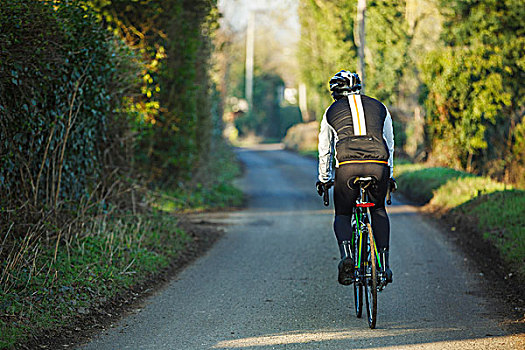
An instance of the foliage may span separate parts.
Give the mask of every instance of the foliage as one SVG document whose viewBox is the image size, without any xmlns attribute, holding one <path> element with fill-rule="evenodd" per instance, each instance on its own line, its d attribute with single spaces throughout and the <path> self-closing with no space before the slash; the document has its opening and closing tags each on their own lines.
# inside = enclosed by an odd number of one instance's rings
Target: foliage
<svg viewBox="0 0 525 350">
<path fill-rule="evenodd" d="M 106 166 L 118 164 L 117 157 L 121 151 L 123 130 L 117 127 L 124 117 L 116 111 L 123 106 L 121 99 L 127 89 L 132 86 L 133 68 L 127 61 L 133 61 L 133 56 L 120 46 L 119 42 L 110 38 L 95 22 L 91 12 L 65 2 L 55 9 L 50 2 L 21 1 L 4 4 L 0 10 L 0 22 L 2 26 L 0 37 L 0 127 L 1 159 L 0 177 L 2 188 L 1 195 L 4 208 L 12 209 L 16 206 L 26 202 L 35 207 L 45 206 L 56 208 L 65 201 L 87 199 L 102 177 Z"/>
<path fill-rule="evenodd" d="M 514 183 L 521 188 L 525 188 L 525 179 L 523 166 L 525 157 L 525 114 L 519 123 L 514 126 L 511 143 L 511 151 L 509 157 L 505 160 L 507 168 L 506 171 L 506 178 L 512 183 Z"/>
<path fill-rule="evenodd" d="M 227 44 L 221 53 L 229 58 L 224 60 L 227 67 L 223 68 L 229 73 L 224 78 L 226 83 L 225 94 L 229 97 L 225 106 L 225 111 L 234 121 L 235 127 L 241 137 L 251 134 L 255 134 L 264 138 L 277 140 L 283 137 L 289 127 L 301 121 L 301 117 L 297 106 L 287 105 L 283 98 L 282 94 L 285 83 L 278 68 L 272 60 L 277 44 L 271 38 L 267 38 L 267 29 L 262 26 L 258 26 L 256 33 L 257 40 L 255 46 L 255 57 L 253 82 L 252 111 L 246 111 L 240 106 L 239 101 L 244 101 L 245 89 L 245 70 L 244 61 L 239 52 L 244 52 L 244 42 L 238 37 L 232 35 L 226 38 Z"/>
<path fill-rule="evenodd" d="M 433 157 L 439 163 L 487 173 L 502 177 L 508 170 L 509 165 L 521 167 L 525 166 L 522 151 L 513 149 L 513 144 L 518 141 L 521 128 L 525 95 L 522 82 L 525 77 L 525 59 L 523 54 L 525 50 L 524 28 L 522 20 L 525 14 L 525 7 L 521 2 L 513 0 L 501 1 L 486 0 L 477 2 L 458 0 L 447 6 L 442 6 L 446 22 L 443 37 L 445 48 L 431 53 L 421 66 L 423 80 L 428 88 L 427 101 L 427 129 Z M 507 180 L 518 181 L 507 176 Z"/>
<path fill-rule="evenodd" d="M 120 194 L 133 192 L 128 183 L 131 176 L 128 171 L 129 157 L 128 116 L 124 111 L 127 107 L 125 97 L 134 86 L 137 67 L 134 55 L 118 40 L 99 27 L 92 12 L 71 2 L 17 1 L 2 6 L 0 10 L 0 22 L 2 26 L 0 37 L 0 166 L 0 229 L 2 233 L 0 285 L 5 288 L 15 281 L 9 277 L 31 268 L 33 260 L 38 257 L 40 242 L 58 238 L 69 241 L 73 239 L 72 233 L 80 231 L 84 220 L 94 214 L 107 214 L 117 205 L 129 200 Z"/>
<path fill-rule="evenodd" d="M 405 17 L 409 11 L 405 1 L 397 0 L 388 1 L 367 1 L 366 19 L 365 74 L 365 93 L 380 100 L 388 106 L 394 119 L 396 147 L 401 153 L 407 141 L 407 134 L 418 141 L 422 136 L 415 132 L 411 115 L 417 103 L 419 82 L 415 70 L 418 55 L 410 52 L 416 50 L 424 52 L 420 44 L 422 27 L 409 24 Z M 299 56 L 301 79 L 307 85 L 308 103 L 319 119 L 332 101 L 329 95 L 328 82 L 333 74 L 342 69 L 357 71 L 357 49 L 354 43 L 354 33 L 357 1 L 335 2 L 324 0 L 303 0 L 300 7 L 301 33 Z M 428 0 L 420 7 L 429 7 Z M 431 27 L 425 22 L 425 28 Z M 419 14 L 421 18 L 427 15 Z"/>
<path fill-rule="evenodd" d="M 33 333 L 65 324 L 76 315 L 100 304 L 118 292 L 166 266 L 189 238 L 175 227 L 175 219 L 168 215 L 148 215 L 144 192 L 147 177 L 157 184 L 172 184 L 189 175 L 209 154 L 212 136 L 220 126 L 216 116 L 221 114 L 221 104 L 209 77 L 211 44 L 218 14 L 214 1 L 122 1 L 19 0 L 2 2 L 0 9 L 0 233 L 0 345 L 11 344 Z M 207 198 L 216 202 L 221 193 L 208 193 Z"/>
<path fill-rule="evenodd" d="M 115 31 L 131 46 L 137 49 L 146 63 L 142 73 L 143 83 L 140 94 L 134 97 L 135 109 L 140 112 L 137 127 L 140 134 L 138 146 L 136 150 L 137 162 L 149 175 L 150 179 L 158 184 L 173 185 L 182 179 L 189 179 L 192 172 L 208 155 L 214 125 L 212 117 L 214 98 L 210 81 L 212 39 L 217 26 L 218 13 L 215 1 L 200 0 L 196 1 L 171 0 L 161 2 L 149 0 L 133 3 L 132 7 L 127 0 L 93 0 L 87 2 L 98 11 L 100 17 L 110 29 Z"/>
<path fill-rule="evenodd" d="M 279 130 L 278 137 L 281 139 L 285 137 L 289 129 L 294 126 L 302 122 L 302 116 L 300 110 L 298 106 L 288 105 L 283 105 L 279 110 Z"/>
<path fill-rule="evenodd" d="M 307 85 L 310 96 L 308 103 L 314 108 L 319 120 L 327 106 L 331 103 L 327 82 L 333 74 L 342 69 L 357 71 L 357 49 L 354 42 L 354 25 L 357 1 L 339 2 L 316 0 L 303 0 L 300 5 L 301 35 L 299 58 L 302 80 Z M 379 99 L 386 104 L 391 105 L 396 103 L 403 87 L 400 82 L 406 68 L 412 64 L 408 51 L 411 41 L 405 16 L 405 1 L 392 0 L 390 1 L 368 1 L 366 13 L 366 70 L 365 93 Z"/>
<path fill-rule="evenodd" d="M 357 54 L 356 47 L 353 40 L 354 36 L 354 20 L 357 1 L 351 1 L 337 2 L 325 0 L 301 0 L 299 6 L 299 12 L 301 27 L 301 40 L 299 44 L 298 59 L 300 67 L 300 74 L 302 82 L 306 84 L 308 93 L 307 100 L 309 108 L 313 111 L 317 119 L 320 120 L 325 110 L 332 101 L 328 88 L 328 79 L 342 69 L 356 71 L 356 58 Z"/>
<path fill-rule="evenodd" d="M 279 91 L 285 86 L 282 78 L 275 73 L 262 70 L 257 68 L 254 75 L 253 104 L 252 110 L 236 119 L 235 124 L 241 136 L 253 132 L 258 135 L 269 137 L 282 137 L 280 111 L 281 107 L 279 103 Z M 240 86 L 244 85 L 243 82 L 237 82 Z"/>
<path fill-rule="evenodd" d="M 375 97 L 387 105 L 396 105 L 402 88 L 401 79 L 406 67 L 412 65 L 408 51 L 411 40 L 408 34 L 408 24 L 405 20 L 405 1 L 399 0 L 391 1 L 369 1 L 367 5 L 366 20 L 366 41 L 367 45 L 366 68 L 366 89 L 365 93 Z"/>
<path fill-rule="evenodd" d="M 434 165 L 448 166 L 490 176 L 521 186 L 525 184 L 525 154 L 523 150 L 524 89 L 525 45 L 523 20 L 525 7 L 519 0 L 496 1 L 492 0 L 474 1 L 469 0 L 443 1 L 367 1 L 366 20 L 366 47 L 365 52 L 366 70 L 365 93 L 378 98 L 387 105 L 395 118 L 396 140 L 396 148 L 401 148 L 412 156 L 423 157 L 427 156 Z M 331 102 L 326 82 L 335 71 L 342 69 L 355 70 L 354 20 L 356 9 L 355 1 L 341 3 L 325 0 L 301 0 L 299 11 L 302 35 L 299 52 L 301 77 L 308 87 L 308 103 L 319 119 L 325 109 Z M 420 104 L 426 105 L 426 113 L 421 113 Z"/>
</svg>

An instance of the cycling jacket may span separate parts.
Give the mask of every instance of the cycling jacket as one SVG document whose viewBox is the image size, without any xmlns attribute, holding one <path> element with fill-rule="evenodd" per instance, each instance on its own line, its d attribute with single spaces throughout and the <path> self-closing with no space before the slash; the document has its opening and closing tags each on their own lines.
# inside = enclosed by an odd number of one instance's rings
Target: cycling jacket
<svg viewBox="0 0 525 350">
<path fill-rule="evenodd" d="M 385 105 L 377 100 L 365 95 L 353 94 L 335 101 L 325 112 L 320 127 L 318 148 L 319 154 L 319 181 L 326 182 L 332 179 L 332 154 L 335 154 L 336 168 L 343 164 L 362 163 L 376 163 L 388 165 L 390 169 L 390 176 L 393 176 L 394 139 L 391 115 Z"/>
</svg>

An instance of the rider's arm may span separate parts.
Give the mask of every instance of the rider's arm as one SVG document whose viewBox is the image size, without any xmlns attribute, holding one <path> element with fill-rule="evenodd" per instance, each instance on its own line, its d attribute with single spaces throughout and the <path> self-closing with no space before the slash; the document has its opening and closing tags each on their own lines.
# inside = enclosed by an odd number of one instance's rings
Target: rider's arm
<svg viewBox="0 0 525 350">
<path fill-rule="evenodd" d="M 394 135 L 393 131 L 392 118 L 388 110 L 389 109 L 386 109 L 387 113 L 384 124 L 383 131 L 383 137 L 385 140 L 389 150 L 389 155 L 388 164 L 390 168 L 390 176 L 392 179 L 393 175 L 393 170 L 394 166 L 393 162 L 394 152 Z"/>
<path fill-rule="evenodd" d="M 318 179 L 322 182 L 329 182 L 332 178 L 332 153 L 334 136 L 334 132 L 332 128 L 328 123 L 326 119 L 326 111 L 322 119 L 320 127 L 318 148 L 319 158 L 319 174 Z"/>
</svg>

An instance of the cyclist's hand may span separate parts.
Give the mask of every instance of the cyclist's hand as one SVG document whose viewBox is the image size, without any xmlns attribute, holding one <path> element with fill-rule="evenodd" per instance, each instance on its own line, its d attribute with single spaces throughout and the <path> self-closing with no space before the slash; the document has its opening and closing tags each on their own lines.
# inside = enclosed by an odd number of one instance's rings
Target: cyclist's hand
<svg viewBox="0 0 525 350">
<path fill-rule="evenodd" d="M 318 192 L 319 196 L 322 196 L 324 192 L 324 183 L 320 181 L 317 181 L 316 184 L 317 194 Z"/>
<path fill-rule="evenodd" d="M 321 196 L 326 192 L 324 191 L 328 191 L 329 188 L 332 187 L 333 183 L 334 183 L 333 180 L 331 180 L 327 182 L 317 181 L 316 184 L 316 188 L 319 195 L 320 196 Z"/>
<path fill-rule="evenodd" d="M 397 183 L 394 177 L 393 177 L 391 178 L 390 178 L 389 182 L 390 190 L 391 192 L 395 192 L 397 189 Z"/>
</svg>

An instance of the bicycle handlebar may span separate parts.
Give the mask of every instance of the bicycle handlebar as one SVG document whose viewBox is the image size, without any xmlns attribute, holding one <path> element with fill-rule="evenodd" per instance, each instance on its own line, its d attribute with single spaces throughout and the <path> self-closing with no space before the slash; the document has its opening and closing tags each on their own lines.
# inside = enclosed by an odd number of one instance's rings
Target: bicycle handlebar
<svg viewBox="0 0 525 350">
<path fill-rule="evenodd" d="M 325 206 L 329 206 L 329 195 L 328 188 L 325 188 L 323 195 L 323 201 Z"/>
<path fill-rule="evenodd" d="M 325 183 L 323 186 L 323 202 L 325 206 L 329 206 L 329 188 L 332 187 L 333 183 L 333 181 L 332 181 Z"/>
</svg>

